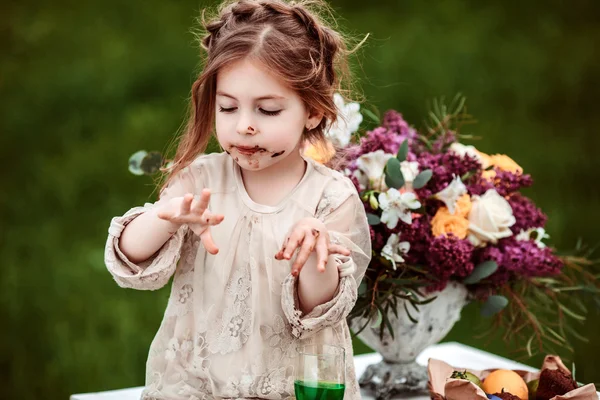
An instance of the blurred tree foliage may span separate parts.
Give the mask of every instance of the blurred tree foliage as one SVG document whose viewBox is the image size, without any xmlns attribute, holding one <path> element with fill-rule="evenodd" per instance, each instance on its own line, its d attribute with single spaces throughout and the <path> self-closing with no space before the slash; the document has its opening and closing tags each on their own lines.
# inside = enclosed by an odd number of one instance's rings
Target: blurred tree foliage
<svg viewBox="0 0 600 400">
<path fill-rule="evenodd" d="M 70 393 L 106 390 L 143 384 L 147 350 L 160 322 L 169 291 L 139 292 L 117 288 L 103 266 L 103 250 L 110 218 L 147 201 L 154 201 L 154 184 L 146 177 L 135 177 L 127 171 L 127 158 L 138 149 L 164 150 L 185 119 L 189 89 L 198 70 L 199 50 L 190 31 L 206 2 L 127 1 L 9 0 L 0 3 L 0 156 L 2 160 L 0 206 L 1 301 L 0 316 L 5 325 L 0 334 L 1 397 L 13 399 L 65 399 Z M 420 127 L 430 98 L 462 92 L 467 96 L 471 113 L 480 121 L 469 130 L 484 139 L 475 144 L 487 153 L 509 153 L 537 181 L 529 194 L 550 217 L 548 231 L 558 248 L 572 248 L 579 237 L 592 244 L 600 240 L 597 227 L 600 223 L 597 152 L 600 147 L 600 114 L 596 111 L 600 89 L 599 64 L 600 25 L 596 23 L 600 5 L 597 1 L 505 1 L 445 0 L 432 3 L 414 0 L 365 2 L 354 0 L 333 1 L 344 29 L 357 37 L 371 31 L 372 35 L 360 53 L 356 71 L 367 100 L 382 110 L 393 108 L 403 112 L 408 121 Z M 594 366 L 600 351 L 600 314 L 593 312 L 580 331 L 592 339 L 592 343 L 577 343 L 575 358 L 578 380 L 600 382 L 600 374 Z M 498 340 L 473 339 L 472 326 L 487 323 L 470 306 L 446 340 L 456 340 L 510 357 L 509 350 Z M 367 350 L 357 341 L 357 352 Z M 525 361 L 538 366 L 539 359 Z"/>
</svg>

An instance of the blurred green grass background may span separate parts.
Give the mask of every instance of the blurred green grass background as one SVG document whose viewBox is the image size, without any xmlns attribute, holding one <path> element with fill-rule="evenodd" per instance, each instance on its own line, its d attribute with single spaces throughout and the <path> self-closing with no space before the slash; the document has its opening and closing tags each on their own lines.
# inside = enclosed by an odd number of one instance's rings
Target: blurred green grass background
<svg viewBox="0 0 600 400">
<path fill-rule="evenodd" d="M 22 1 L 8 0 L 0 4 L 0 156 L 2 161 L 0 203 L 0 319 L 4 322 L 0 342 L 0 397 L 10 399 L 65 399 L 69 394 L 143 385 L 147 350 L 161 319 L 169 291 L 139 292 L 117 288 L 103 266 L 103 250 L 110 218 L 153 198 L 154 188 L 150 178 L 133 176 L 127 172 L 127 158 L 138 149 L 163 150 L 184 120 L 189 89 L 198 69 L 199 51 L 190 30 L 202 8 L 215 2 L 181 1 Z M 356 0 L 333 0 L 343 29 L 357 36 L 372 32 L 362 52 L 357 76 L 369 102 L 382 110 L 394 108 L 402 112 L 408 121 L 420 128 L 431 99 L 461 92 L 467 96 L 469 111 L 480 122 L 465 131 L 483 137 L 476 145 L 486 153 L 507 153 L 535 178 L 535 186 L 526 192 L 550 217 L 548 228 L 553 244 L 562 249 L 573 248 L 578 237 L 591 244 L 600 242 L 599 178 L 597 154 L 600 147 L 598 101 L 600 93 L 600 26 L 597 22 L 600 8 L 598 1 L 499 1 L 449 0 L 430 2 L 411 0 L 382 0 L 367 3 Z M 600 382 L 598 370 L 600 315 L 593 311 L 580 331 L 591 339 L 590 343 L 574 342 L 578 380 Z M 511 351 L 499 340 L 474 339 L 474 326 L 486 324 L 472 304 L 445 340 L 455 340 L 509 357 Z M 357 353 L 369 350 L 357 341 Z M 539 357 L 524 362 L 539 366 Z"/>
</svg>

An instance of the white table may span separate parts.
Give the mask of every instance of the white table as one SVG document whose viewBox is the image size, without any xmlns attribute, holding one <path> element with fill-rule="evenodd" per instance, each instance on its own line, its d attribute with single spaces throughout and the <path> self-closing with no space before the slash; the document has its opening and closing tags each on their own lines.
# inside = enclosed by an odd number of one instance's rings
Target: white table
<svg viewBox="0 0 600 400">
<path fill-rule="evenodd" d="M 426 365 L 429 358 L 435 358 L 446 362 L 456 367 L 476 369 L 502 368 L 509 369 L 518 369 L 535 371 L 536 369 L 526 365 L 518 363 L 496 355 L 458 343 L 450 342 L 431 346 L 425 350 L 417 357 L 417 364 Z M 139 400 L 143 387 L 137 387 L 126 389 L 95 393 L 79 394 L 72 395 L 70 400 Z M 366 369 L 368 365 L 381 361 L 381 356 L 376 353 L 371 353 L 355 356 L 355 364 L 357 376 L 359 378 Z M 401 397 L 396 397 L 399 399 L 422 400 L 429 400 L 429 396 L 423 395 L 406 395 Z M 363 399 L 369 400 L 374 398 L 363 389 L 362 394 Z"/>
</svg>

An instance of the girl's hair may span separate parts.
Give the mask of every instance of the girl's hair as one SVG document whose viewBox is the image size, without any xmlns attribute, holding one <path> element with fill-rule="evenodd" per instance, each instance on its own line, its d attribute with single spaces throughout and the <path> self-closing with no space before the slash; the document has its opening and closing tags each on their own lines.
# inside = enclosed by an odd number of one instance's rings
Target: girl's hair
<svg viewBox="0 0 600 400">
<path fill-rule="evenodd" d="M 326 25 L 318 16 L 321 9 L 331 14 L 323 0 L 308 0 L 288 3 L 282 0 L 240 0 L 234 2 L 228 1 L 219 8 L 217 18 L 206 20 L 203 12 L 201 20 L 204 34 L 201 40 L 202 48 L 206 50 L 203 70 L 192 85 L 190 114 L 188 122 L 177 149 L 172 167 L 167 170 L 169 177 L 163 188 L 167 186 L 169 180 L 189 164 L 201 153 L 205 151 L 213 130 L 214 120 L 217 72 L 234 62 L 248 57 L 259 62 L 273 72 L 301 97 L 309 111 L 323 114 L 324 118 L 316 128 L 304 131 L 304 138 L 316 144 L 324 140 L 324 129 L 329 121 L 333 121 L 338 117 L 333 98 L 334 92 L 345 92 L 341 84 L 350 86 L 350 71 L 347 60 L 349 52 L 341 35 Z"/>
</svg>

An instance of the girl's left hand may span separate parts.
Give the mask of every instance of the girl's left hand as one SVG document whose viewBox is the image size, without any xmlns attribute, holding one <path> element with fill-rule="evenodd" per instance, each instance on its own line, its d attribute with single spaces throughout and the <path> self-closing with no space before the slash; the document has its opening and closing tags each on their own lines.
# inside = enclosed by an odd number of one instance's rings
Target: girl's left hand
<svg viewBox="0 0 600 400">
<path fill-rule="evenodd" d="M 331 243 L 328 231 L 325 225 L 318 219 L 309 217 L 301 219 L 292 228 L 281 250 L 275 255 L 275 259 L 280 260 L 285 259 L 290 260 L 295 251 L 299 249 L 297 256 L 292 266 L 292 275 L 298 276 L 301 270 L 312 252 L 316 250 L 317 256 L 317 268 L 319 272 L 324 272 L 329 254 L 340 254 L 348 256 L 352 253 L 341 245 Z"/>
</svg>

